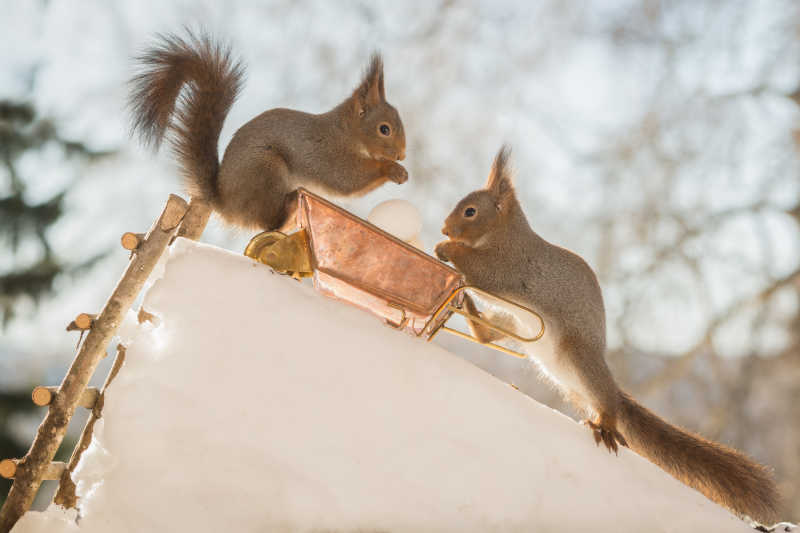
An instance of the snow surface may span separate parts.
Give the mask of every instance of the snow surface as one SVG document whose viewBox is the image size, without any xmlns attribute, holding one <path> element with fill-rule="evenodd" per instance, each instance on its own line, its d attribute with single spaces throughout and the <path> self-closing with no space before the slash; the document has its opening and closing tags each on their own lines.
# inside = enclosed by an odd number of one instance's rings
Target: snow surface
<svg viewBox="0 0 800 533">
<path fill-rule="evenodd" d="M 373 316 L 317 294 L 309 285 L 281 276 L 241 255 L 180 239 L 172 247 L 164 269 L 145 296 L 144 307 L 159 317 L 158 325 L 137 323 L 131 312 L 119 334 L 128 347 L 126 363 L 107 394 L 103 418 L 96 425 L 93 440 L 74 475 L 80 499 L 80 520 L 56 507 L 25 514 L 13 533 L 51 532 L 230 531 L 633 531 L 664 532 L 707 531 L 752 531 L 746 524 L 624 448 L 617 457 L 595 446 L 587 430 L 566 417 L 534 401 L 443 348 L 385 327 Z"/>
</svg>

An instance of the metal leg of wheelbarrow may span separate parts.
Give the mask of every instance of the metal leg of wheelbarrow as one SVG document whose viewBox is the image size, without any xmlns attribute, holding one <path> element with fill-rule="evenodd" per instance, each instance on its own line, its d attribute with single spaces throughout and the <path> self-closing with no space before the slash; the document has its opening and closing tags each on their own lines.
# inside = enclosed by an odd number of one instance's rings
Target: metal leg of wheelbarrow
<svg viewBox="0 0 800 533">
<path fill-rule="evenodd" d="M 473 286 L 462 286 L 455 290 L 447 299 L 432 317 L 431 322 L 435 324 L 437 319 L 445 314 L 449 314 L 448 318 L 442 321 L 439 326 L 430 333 L 428 341 L 432 340 L 440 330 L 476 343 L 519 358 L 526 358 L 526 355 L 492 342 L 484 342 L 472 335 L 450 328 L 445 325 L 452 313 L 456 313 L 471 321 L 476 322 L 502 335 L 523 343 L 535 342 L 544 335 L 545 326 L 542 317 L 535 311 Z M 466 311 L 453 304 L 458 295 L 468 290 L 489 299 L 498 301 L 505 305 L 521 311 L 537 319 L 540 325 L 539 333 L 532 337 L 523 337 L 514 332 L 493 323 L 481 317 Z"/>
</svg>

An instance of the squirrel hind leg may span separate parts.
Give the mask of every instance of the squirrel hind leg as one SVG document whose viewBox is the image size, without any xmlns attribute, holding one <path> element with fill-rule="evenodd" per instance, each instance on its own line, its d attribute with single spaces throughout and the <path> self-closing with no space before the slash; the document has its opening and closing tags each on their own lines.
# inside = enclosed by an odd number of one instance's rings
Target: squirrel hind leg
<svg viewBox="0 0 800 533">
<path fill-rule="evenodd" d="M 626 441 L 622 434 L 617 429 L 616 419 L 602 415 L 597 416 L 595 421 L 588 419 L 581 422 L 588 427 L 592 432 L 595 442 L 598 446 L 601 442 L 605 445 L 609 452 L 613 452 L 617 454 L 619 445 L 626 447 L 628 446 Z"/>
<path fill-rule="evenodd" d="M 250 147 L 241 148 L 232 141 L 225 154 L 218 177 L 218 194 L 216 208 L 226 221 L 244 228 L 267 230 L 276 230 L 282 225 L 288 215 L 286 197 L 290 189 L 291 176 L 285 159 L 269 145 L 250 150 Z"/>
<path fill-rule="evenodd" d="M 282 208 L 278 220 L 277 230 L 286 233 L 298 227 L 297 215 L 299 209 L 298 200 L 299 192 L 295 189 L 284 196 Z"/>
</svg>

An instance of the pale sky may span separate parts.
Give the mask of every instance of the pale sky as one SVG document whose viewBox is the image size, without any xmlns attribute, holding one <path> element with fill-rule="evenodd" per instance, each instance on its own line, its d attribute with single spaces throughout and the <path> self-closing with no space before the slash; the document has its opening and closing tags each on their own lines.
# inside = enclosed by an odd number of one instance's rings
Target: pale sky
<svg viewBox="0 0 800 533">
<path fill-rule="evenodd" d="M 642 210 L 642 194 L 655 180 L 633 162 L 614 190 L 601 190 L 602 176 L 582 156 L 604 150 L 641 120 L 643 108 L 655 99 L 666 101 L 689 90 L 711 95 L 748 87 L 773 49 L 761 44 L 780 16 L 765 7 L 739 23 L 734 57 L 726 52 L 733 36 L 715 30 L 727 21 L 724 7 L 711 14 L 687 5 L 686 16 L 709 26 L 695 56 L 683 54 L 677 88 L 659 84 L 665 60 L 660 49 L 613 47 L 602 23 L 627 12 L 637 2 L 460 2 L 440 13 L 435 2 L 272 2 L 54 1 L 46 3 L 0 0 L 0 83 L 0 97 L 30 100 L 40 112 L 57 119 L 64 135 L 100 148 L 119 148 L 120 156 L 82 171 L 69 166 L 56 151 L 33 154 L 19 162 L 32 200 L 45 200 L 71 183 L 68 214 L 50 233 L 56 250 L 63 258 L 83 258 L 108 248 L 114 251 L 88 275 L 78 280 L 60 279 L 57 295 L 35 310 L 23 304 L 19 318 L 0 334 L 0 383 L 30 381 L 52 365 L 51 378 L 59 380 L 77 339 L 62 329 L 80 311 L 98 311 L 127 262 L 117 242 L 123 231 L 144 231 L 159 212 L 168 193 L 182 191 L 169 153 L 149 154 L 128 137 L 124 100 L 133 57 L 155 32 L 179 31 L 183 25 L 201 25 L 230 42 L 248 67 L 247 82 L 223 129 L 221 148 L 239 126 L 265 109 L 282 106 L 321 113 L 341 101 L 356 84 L 370 51 L 380 49 L 385 56 L 387 97 L 399 110 L 407 131 L 409 182 L 401 187 L 390 184 L 347 207 L 362 216 L 383 199 L 403 197 L 423 211 L 425 244 L 431 251 L 445 215 L 464 194 L 483 185 L 494 152 L 505 140 L 513 144 L 518 190 L 534 228 L 548 239 L 577 251 L 595 264 L 599 229 L 587 222 L 599 213 L 621 216 Z M 775 98 L 757 102 L 772 112 L 744 107 L 748 139 L 737 152 L 741 164 L 735 178 L 710 142 L 703 175 L 686 175 L 677 195 L 664 199 L 664 205 L 738 206 L 766 189 L 777 204 L 798 198 L 797 180 L 769 180 L 770 175 L 785 176 L 787 164 L 763 156 L 798 116 L 791 102 Z M 694 343 L 708 313 L 688 275 L 677 266 L 664 276 L 639 282 L 638 341 L 643 348 L 678 352 Z M 742 263 L 708 262 L 714 272 L 705 288 L 713 308 L 757 288 L 762 278 L 747 275 L 743 264 L 762 255 L 760 238 L 747 221 L 716 233 L 713 241 L 697 245 L 740 253 Z M 766 220 L 778 242 L 769 263 L 776 276 L 795 267 L 800 257 L 796 224 L 787 217 L 775 216 Z M 213 223 L 204 240 L 239 251 L 250 236 Z M 773 88 L 791 90 L 799 67 L 789 65 L 769 77 Z M 619 281 L 603 283 L 611 323 L 620 310 Z M 625 247 L 614 260 L 633 269 L 647 256 L 646 248 Z M 32 245 L 14 259 L 0 252 L 0 267 L 24 263 L 38 252 Z M 734 352 L 739 343 L 735 328 L 724 339 Z M 739 128 L 725 115 L 714 128 Z M 787 299 L 787 310 L 798 303 Z"/>
</svg>

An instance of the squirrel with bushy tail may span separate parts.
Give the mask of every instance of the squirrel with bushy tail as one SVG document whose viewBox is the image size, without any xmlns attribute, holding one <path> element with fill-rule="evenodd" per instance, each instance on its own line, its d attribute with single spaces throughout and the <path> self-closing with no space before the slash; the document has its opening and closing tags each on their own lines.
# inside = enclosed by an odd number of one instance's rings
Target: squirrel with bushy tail
<svg viewBox="0 0 800 533">
<path fill-rule="evenodd" d="M 293 208 L 293 193 L 299 186 L 332 197 L 353 197 L 362 195 L 389 181 L 401 184 L 408 179 L 407 170 L 397 162 L 405 158 L 405 133 L 398 111 L 386 101 L 382 58 L 374 53 L 362 80 L 350 96 L 327 113 L 313 114 L 287 109 L 271 109 L 255 117 L 237 131 L 228 145 L 221 162 L 218 157 L 218 140 L 225 119 L 240 90 L 244 73 L 242 65 L 233 59 L 230 50 L 203 34 L 198 36 L 190 33 L 186 39 L 171 35 L 163 36 L 139 58 L 142 71 L 131 80 L 132 90 L 129 101 L 133 116 L 133 127 L 145 144 L 158 146 L 165 137 L 170 139 L 190 194 L 206 201 L 229 223 L 242 227 L 268 230 L 280 228 Z"/>
<path fill-rule="evenodd" d="M 590 428 L 597 443 L 603 443 L 610 451 L 617 451 L 618 445 L 627 446 L 684 483 L 737 513 L 765 523 L 773 519 L 779 498 L 777 488 L 768 470 L 734 449 L 708 440 L 670 424 L 637 402 L 617 385 L 605 361 L 606 325 L 602 293 L 595 274 L 586 262 L 576 254 L 546 241 L 530 228 L 514 189 L 508 147 L 503 147 L 496 156 L 485 188 L 472 192 L 462 199 L 447 218 L 442 231 L 450 239 L 437 244 L 436 253 L 441 260 L 452 262 L 464 275 L 468 283 L 535 310 L 544 318 L 546 343 L 530 346 L 531 353 L 567 400 L 586 416 L 585 424 Z M 497 340 L 501 335 L 471 321 L 469 326 L 477 338 L 485 342 Z M 474 301 L 468 299 L 465 305 L 480 316 Z"/>
</svg>

